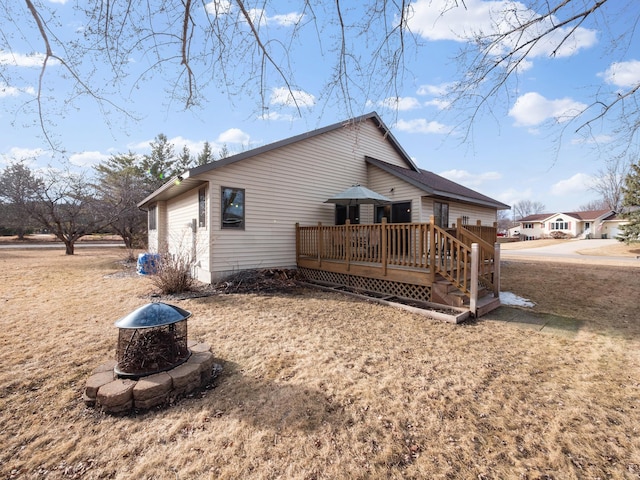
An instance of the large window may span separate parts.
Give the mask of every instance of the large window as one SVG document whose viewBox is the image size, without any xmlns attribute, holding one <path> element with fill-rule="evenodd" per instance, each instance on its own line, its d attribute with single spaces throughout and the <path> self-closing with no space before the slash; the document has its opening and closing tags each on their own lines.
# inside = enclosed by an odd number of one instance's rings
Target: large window
<svg viewBox="0 0 640 480">
<path fill-rule="evenodd" d="M 154 206 L 149 207 L 148 214 L 148 228 L 151 232 L 151 230 L 156 230 L 157 228 L 157 208 L 154 204 Z"/>
<path fill-rule="evenodd" d="M 375 223 L 381 223 L 383 217 L 386 218 L 389 223 L 410 223 L 412 219 L 411 216 L 411 202 L 398 202 L 388 205 L 376 206 L 375 213 Z"/>
<path fill-rule="evenodd" d="M 446 203 L 437 202 L 437 200 L 434 204 L 434 210 L 435 224 L 439 227 L 444 228 L 448 228 L 449 224 L 449 205 Z"/>
<path fill-rule="evenodd" d="M 226 229 L 245 229 L 245 193 L 244 189 L 224 187 L 221 188 L 221 228 Z"/>
<path fill-rule="evenodd" d="M 206 187 L 200 188 L 198 193 L 199 219 L 199 227 L 206 227 Z"/>
<path fill-rule="evenodd" d="M 550 223 L 550 230 L 569 230 L 570 226 L 570 222 L 566 222 L 561 218 L 559 218 L 554 221 Z"/>
</svg>

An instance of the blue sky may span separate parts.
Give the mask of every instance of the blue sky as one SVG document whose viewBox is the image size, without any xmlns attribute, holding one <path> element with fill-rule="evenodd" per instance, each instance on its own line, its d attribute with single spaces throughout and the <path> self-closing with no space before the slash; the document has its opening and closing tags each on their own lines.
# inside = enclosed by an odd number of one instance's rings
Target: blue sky
<svg viewBox="0 0 640 480">
<path fill-rule="evenodd" d="M 112 103 L 133 113 L 134 118 L 125 116 L 111 105 L 100 105 L 86 95 L 69 100 L 70 84 L 59 65 L 50 65 L 45 76 L 47 124 L 49 134 L 67 151 L 67 160 L 73 169 L 90 169 L 92 165 L 118 152 L 148 153 L 150 140 L 164 132 L 178 151 L 186 144 L 195 155 L 208 140 L 216 153 L 225 144 L 231 153 L 259 146 L 346 119 L 350 113 L 360 114 L 376 110 L 417 165 L 463 184 L 510 205 L 525 199 L 544 203 L 549 211 L 571 211 L 598 197 L 588 187 L 606 160 L 617 152 L 616 125 L 604 121 L 587 138 L 573 133 L 577 125 L 566 118 L 592 102 L 595 88 L 617 91 L 640 81 L 640 51 L 634 38 L 620 54 L 612 55 L 605 30 L 623 28 L 625 19 L 638 17 L 627 9 L 640 9 L 640 3 L 618 4 L 622 11 L 611 14 L 607 22 L 586 21 L 553 58 L 546 45 L 541 45 L 521 68 L 519 79 L 506 96 L 497 97 L 490 112 L 482 111 L 467 131 L 468 112 L 450 109 L 441 93 L 458 78 L 458 64 L 454 58 L 464 45 L 463 38 L 479 29 L 492 30 L 491 9 L 505 7 L 502 1 L 465 0 L 466 8 L 442 9 L 447 0 L 419 0 L 415 2 L 409 26 L 423 44 L 416 55 L 406 59 L 410 69 L 395 97 L 353 91 L 356 107 L 349 113 L 322 88 L 334 61 L 329 51 L 318 48 L 313 36 L 326 34 L 313 29 L 297 38 L 292 49 L 292 67 L 296 75 L 295 92 L 300 111 L 291 105 L 291 94 L 272 75 L 264 93 L 268 109 L 260 113 L 255 95 L 229 95 L 214 84 L 203 87 L 205 102 L 187 111 L 179 100 L 172 99 L 166 79 L 157 74 L 135 85 L 131 82 L 113 90 Z M 12 39 L 13 51 L 0 50 L 0 167 L 10 161 L 25 159 L 35 168 L 60 165 L 63 157 L 51 153 L 32 107 L 44 48 L 33 25 L 27 21 L 12 23 L 1 19 L 3 34 Z M 292 30 L 291 20 L 301 17 L 296 2 L 273 1 L 260 13 L 262 26 L 272 39 L 286 39 Z M 85 29 L 81 18 L 74 15 L 71 1 L 42 2 L 54 11 L 60 22 L 56 32 L 61 38 L 76 39 Z M 134 71 L 141 72 L 150 59 L 134 55 L 129 59 Z M 99 80 L 104 66 L 97 62 L 92 73 Z M 200 7 L 201 20 L 214 13 L 210 10 Z M 227 4 L 219 0 L 218 14 L 224 15 Z M 344 15 L 362 15 L 354 5 Z M 81 70 L 88 72 L 95 65 L 82 65 Z"/>
</svg>

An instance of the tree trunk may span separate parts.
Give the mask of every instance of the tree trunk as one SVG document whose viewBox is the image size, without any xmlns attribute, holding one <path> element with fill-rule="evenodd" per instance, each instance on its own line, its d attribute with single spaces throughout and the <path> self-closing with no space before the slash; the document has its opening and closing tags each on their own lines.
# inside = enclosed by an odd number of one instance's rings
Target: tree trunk
<svg viewBox="0 0 640 480">
<path fill-rule="evenodd" d="M 65 245 L 65 254 L 68 255 L 74 255 L 74 242 L 72 241 L 66 240 L 64 241 Z"/>
</svg>

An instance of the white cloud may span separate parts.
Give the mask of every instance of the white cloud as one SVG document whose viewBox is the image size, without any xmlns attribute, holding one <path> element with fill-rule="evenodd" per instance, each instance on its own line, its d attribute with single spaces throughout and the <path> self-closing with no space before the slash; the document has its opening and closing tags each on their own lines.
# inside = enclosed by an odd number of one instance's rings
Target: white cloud
<svg viewBox="0 0 640 480">
<path fill-rule="evenodd" d="M 288 106 L 293 107 L 310 107 L 316 104 L 315 96 L 301 90 L 290 90 L 284 87 L 273 88 L 270 100 L 271 104 Z"/>
<path fill-rule="evenodd" d="M 303 13 L 295 12 L 284 14 L 277 14 L 269 16 L 264 9 L 258 8 L 247 9 L 248 16 L 253 24 L 262 26 L 271 25 L 286 27 L 294 26 L 303 20 L 305 15 Z M 209 15 L 218 16 L 231 14 L 234 10 L 232 3 L 228 0 L 215 0 L 205 4 L 205 10 Z M 244 20 L 244 16 L 240 14 L 242 19 Z"/>
<path fill-rule="evenodd" d="M 438 99 L 431 99 L 433 100 L 426 101 L 423 106 L 433 106 L 437 108 L 439 110 L 444 110 L 448 108 L 451 104 L 451 102 L 446 100 Z"/>
<path fill-rule="evenodd" d="M 173 144 L 175 152 L 179 155 L 182 151 L 185 146 L 189 149 L 191 155 L 197 155 L 203 149 L 204 145 L 204 141 L 195 141 L 185 138 L 181 136 L 177 136 L 168 140 L 170 144 Z"/>
<path fill-rule="evenodd" d="M 77 166 L 84 167 L 90 167 L 95 165 L 108 159 L 110 155 L 103 154 L 97 151 L 87 151 L 73 154 L 69 158 L 70 163 Z"/>
<path fill-rule="evenodd" d="M 229 14 L 231 10 L 231 2 L 228 0 L 215 0 L 205 4 L 205 9 L 208 14 L 213 15 L 218 15 Z"/>
<path fill-rule="evenodd" d="M 453 83 L 443 83 L 438 85 L 434 85 L 426 84 L 419 87 L 416 93 L 420 96 L 428 96 L 437 97 L 424 102 L 424 106 L 433 106 L 440 110 L 447 109 L 450 105 L 450 101 L 443 99 L 450 91 L 454 85 Z"/>
<path fill-rule="evenodd" d="M 396 129 L 410 133 L 427 133 L 444 134 L 448 133 L 451 129 L 445 125 L 435 121 L 428 121 L 425 119 L 416 119 L 408 121 L 400 120 L 395 125 Z"/>
<path fill-rule="evenodd" d="M 582 138 L 573 138 L 571 141 L 572 144 L 585 144 L 598 145 L 610 143 L 616 139 L 612 135 L 604 134 L 600 134 L 598 135 L 592 135 L 586 136 Z"/>
<path fill-rule="evenodd" d="M 370 106 L 376 106 L 401 111 L 406 111 L 421 107 L 421 105 L 419 100 L 413 97 L 390 97 L 383 100 L 376 102 L 366 102 Z"/>
<path fill-rule="evenodd" d="M 19 89 L 15 87 L 13 87 L 6 85 L 0 85 L 0 98 L 4 97 L 17 96 L 21 93 Z"/>
<path fill-rule="evenodd" d="M 476 187 L 486 182 L 491 181 L 500 180 L 503 176 L 498 172 L 492 171 L 481 173 L 474 173 L 464 170 L 454 169 L 438 173 L 443 177 L 469 187 Z"/>
<path fill-rule="evenodd" d="M 567 121 L 578 115 L 587 108 L 587 105 L 568 98 L 550 100 L 535 92 L 529 92 L 519 97 L 509 112 L 509 116 L 515 119 L 517 126 L 534 126 L 539 125 L 549 119 L 554 119 L 560 123 Z"/>
<path fill-rule="evenodd" d="M 231 128 L 221 133 L 218 137 L 217 142 L 222 144 L 227 143 L 248 144 L 250 140 L 250 135 L 237 128 Z"/>
<path fill-rule="evenodd" d="M 568 195 L 586 192 L 593 184 L 594 180 L 592 176 L 582 173 L 577 173 L 571 177 L 553 184 L 550 191 L 552 195 L 559 196 Z"/>
<path fill-rule="evenodd" d="M 38 158 L 45 154 L 44 150 L 40 148 L 36 148 L 32 149 L 31 148 L 11 147 L 7 152 L 0 155 L 3 163 L 18 162 L 23 162 L 32 163 Z"/>
<path fill-rule="evenodd" d="M 420 95 L 442 96 L 447 94 L 453 85 L 452 83 L 443 83 L 438 85 L 433 85 L 427 84 L 419 86 L 419 87 L 416 93 Z"/>
<path fill-rule="evenodd" d="M 410 7 L 408 26 L 412 31 L 417 33 L 427 40 L 447 40 L 459 42 L 471 42 L 479 36 L 491 36 L 509 31 L 515 26 L 540 16 L 521 2 L 509 0 L 486 1 L 482 0 L 465 0 L 464 4 L 447 0 L 417 0 Z M 595 44 L 597 40 L 596 31 L 581 27 L 571 28 L 558 27 L 533 46 L 529 57 L 547 56 L 566 57 Z M 493 53 L 495 54 L 524 45 L 537 35 L 550 29 L 557 19 L 554 17 L 545 21 L 535 22 L 524 32 L 506 37 Z"/>
<path fill-rule="evenodd" d="M 19 53 L 8 52 L 2 50 L 0 53 L 0 65 L 20 67 L 42 67 L 45 58 L 45 54 L 37 53 L 27 55 Z M 50 58 L 48 62 L 49 66 L 58 64 L 58 61 Z"/>
<path fill-rule="evenodd" d="M 257 117 L 261 120 L 287 121 L 292 122 L 299 118 L 295 116 L 290 114 L 284 114 L 277 112 L 268 112 L 260 115 Z"/>
<path fill-rule="evenodd" d="M 304 18 L 304 14 L 294 12 L 286 14 L 274 15 L 270 17 L 266 17 L 269 24 L 273 23 L 279 26 L 289 27 L 297 24 L 301 22 Z"/>
<path fill-rule="evenodd" d="M 619 87 L 626 88 L 634 87 L 640 83 L 640 61 L 636 60 L 632 60 L 624 62 L 613 62 L 606 71 L 598 75 L 603 77 L 606 83 Z"/>
<path fill-rule="evenodd" d="M 496 195 L 493 195 L 493 197 L 506 204 L 512 206 L 518 202 L 522 200 L 527 200 L 532 199 L 533 192 L 531 188 L 523 189 L 509 188 Z"/>
<path fill-rule="evenodd" d="M 0 84 L 0 98 L 14 96 L 12 97 L 18 96 L 24 93 L 31 95 L 35 95 L 36 93 L 34 88 L 32 87 L 19 88 L 10 86 L 5 84 Z"/>
</svg>

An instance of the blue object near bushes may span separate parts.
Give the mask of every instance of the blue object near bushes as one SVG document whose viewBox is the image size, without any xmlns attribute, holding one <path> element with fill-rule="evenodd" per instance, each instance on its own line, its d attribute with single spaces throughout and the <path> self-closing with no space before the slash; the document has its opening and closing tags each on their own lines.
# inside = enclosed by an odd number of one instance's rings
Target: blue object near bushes
<svg viewBox="0 0 640 480">
<path fill-rule="evenodd" d="M 151 253 L 142 253 L 138 255 L 137 266 L 137 273 L 141 275 L 146 275 L 153 274 L 157 273 L 158 266 L 160 261 L 160 255 Z"/>
</svg>

